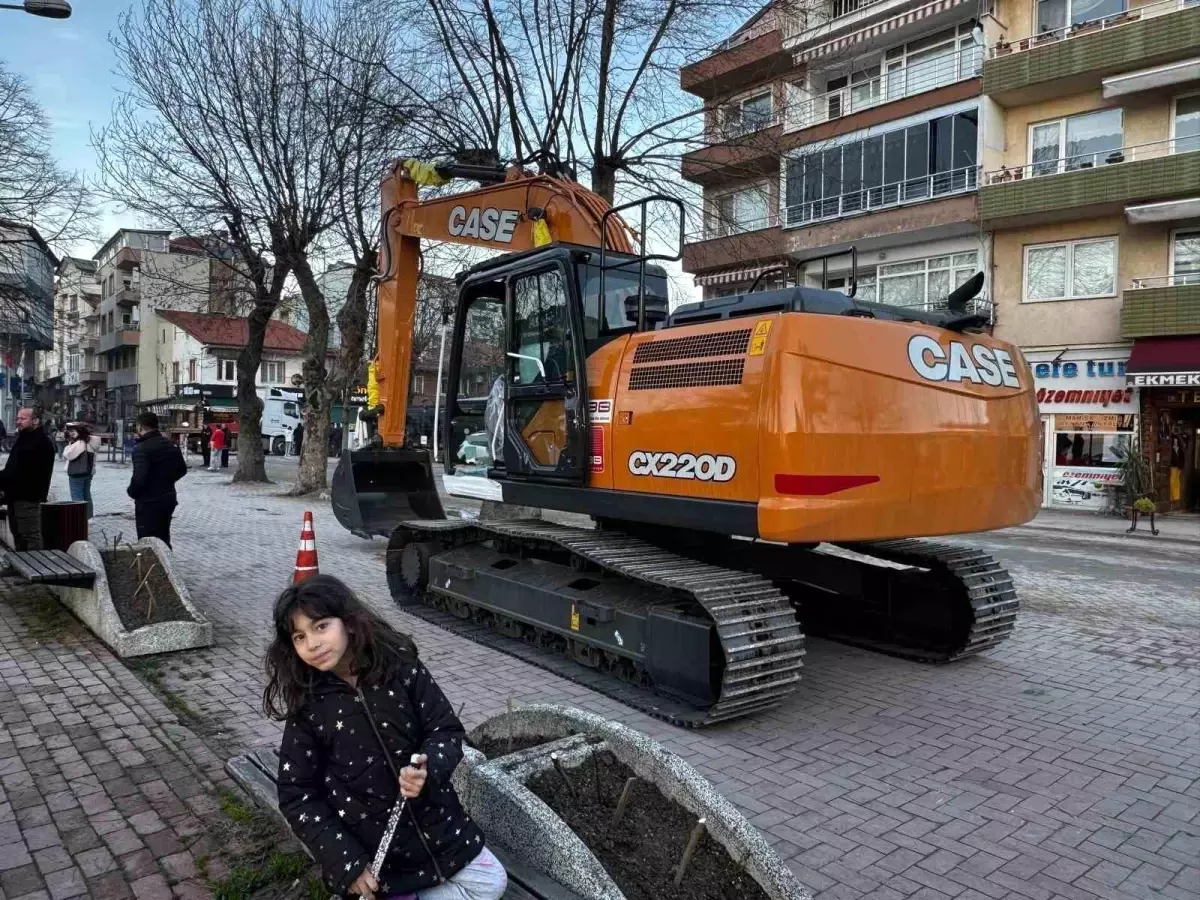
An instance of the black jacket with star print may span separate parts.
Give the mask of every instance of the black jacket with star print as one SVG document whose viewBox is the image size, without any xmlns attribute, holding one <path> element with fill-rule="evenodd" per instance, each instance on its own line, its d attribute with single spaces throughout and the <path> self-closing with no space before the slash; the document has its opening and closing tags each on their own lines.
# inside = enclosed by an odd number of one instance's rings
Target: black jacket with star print
<svg viewBox="0 0 1200 900">
<path fill-rule="evenodd" d="M 427 779 L 421 794 L 407 803 L 380 877 L 380 895 L 415 892 L 446 880 L 467 865 L 483 849 L 483 833 L 464 812 L 449 779 L 462 756 L 463 728 L 447 699 L 421 662 L 413 659 L 392 681 L 358 690 L 331 673 L 320 673 L 305 705 L 287 720 L 281 745 L 278 784 L 279 806 L 291 827 L 320 864 L 328 887 L 342 896 L 374 858 L 399 791 L 396 773 L 408 763 L 413 752 L 427 755 Z"/>
</svg>

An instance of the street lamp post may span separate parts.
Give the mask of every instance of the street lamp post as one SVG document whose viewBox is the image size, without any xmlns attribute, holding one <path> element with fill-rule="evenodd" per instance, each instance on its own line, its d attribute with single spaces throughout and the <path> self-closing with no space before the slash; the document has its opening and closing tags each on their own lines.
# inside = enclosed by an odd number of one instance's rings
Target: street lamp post
<svg viewBox="0 0 1200 900">
<path fill-rule="evenodd" d="M 20 10 L 36 16 L 54 19 L 65 19 L 71 17 L 72 9 L 68 0 L 24 0 L 23 4 L 0 4 L 0 9 L 7 9 Z"/>
</svg>

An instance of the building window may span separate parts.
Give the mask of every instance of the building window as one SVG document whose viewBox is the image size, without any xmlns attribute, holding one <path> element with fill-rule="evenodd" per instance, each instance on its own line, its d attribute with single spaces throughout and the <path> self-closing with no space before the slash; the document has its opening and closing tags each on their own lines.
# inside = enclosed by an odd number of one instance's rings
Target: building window
<svg viewBox="0 0 1200 900">
<path fill-rule="evenodd" d="M 172 383 L 176 385 L 180 384 L 180 365 L 178 361 L 174 361 L 172 364 Z"/>
<path fill-rule="evenodd" d="M 768 227 L 770 223 L 768 190 L 765 185 L 753 187 L 715 197 L 711 202 L 708 234 L 709 238 L 742 233 Z"/>
<path fill-rule="evenodd" d="M 236 361 L 228 359 L 219 359 L 217 362 L 217 380 L 222 381 L 236 381 Z"/>
<path fill-rule="evenodd" d="M 1171 265 L 1172 283 L 1176 285 L 1185 284 L 1200 284 L 1200 230 L 1176 231 L 1173 236 L 1171 252 Z"/>
<path fill-rule="evenodd" d="M 1037 0 L 1037 33 L 1055 32 L 1073 25 L 1117 15 L 1125 10 L 1126 6 L 1125 0 Z"/>
<path fill-rule="evenodd" d="M 415 375 L 413 378 L 413 392 L 419 395 L 423 395 L 425 391 L 424 375 Z"/>
<path fill-rule="evenodd" d="M 945 308 L 947 297 L 955 289 L 967 281 L 979 271 L 977 250 L 943 256 L 882 265 L 873 273 L 860 274 L 857 284 L 856 299 L 908 308 L 927 309 Z M 833 289 L 845 290 L 845 282 L 834 286 L 832 278 L 829 285 Z"/>
<path fill-rule="evenodd" d="M 285 380 L 285 365 L 283 361 L 264 361 L 260 369 L 260 380 L 265 384 L 282 384 Z"/>
<path fill-rule="evenodd" d="M 1200 93 L 1174 99 L 1172 123 L 1172 153 L 1194 152 L 1200 149 Z"/>
<path fill-rule="evenodd" d="M 189 378 L 189 382 L 195 383 L 197 380 L 197 361 L 194 359 L 188 361 Z"/>
<path fill-rule="evenodd" d="M 1115 295 L 1117 242 L 1115 238 L 1097 239 L 1027 247 L 1025 251 L 1025 303 L 1069 299 L 1082 299 Z"/>
<path fill-rule="evenodd" d="M 977 110 L 969 110 L 786 160 L 786 225 L 794 226 L 975 189 L 978 183 L 976 166 L 978 137 Z"/>
<path fill-rule="evenodd" d="M 726 138 L 733 138 L 769 127 L 772 123 L 773 108 L 771 90 L 762 92 L 722 107 L 721 111 L 722 129 Z"/>
<path fill-rule="evenodd" d="M 1033 176 L 1053 174 L 1080 169 L 1097 167 L 1111 163 L 1124 161 L 1124 155 L 1120 152 L 1123 146 L 1123 112 L 1120 108 L 1097 111 L 1030 125 L 1029 152 Z"/>
</svg>

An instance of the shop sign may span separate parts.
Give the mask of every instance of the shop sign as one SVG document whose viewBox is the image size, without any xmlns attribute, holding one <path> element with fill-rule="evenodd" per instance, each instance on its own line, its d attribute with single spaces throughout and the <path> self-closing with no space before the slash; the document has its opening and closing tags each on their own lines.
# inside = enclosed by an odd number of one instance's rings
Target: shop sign
<svg viewBox="0 0 1200 900">
<path fill-rule="evenodd" d="M 1123 479 L 1119 470 L 1109 468 L 1066 466 L 1053 469 L 1052 493 L 1051 500 L 1054 505 L 1093 509 L 1100 509 L 1107 506 L 1111 490 L 1121 484 Z"/>
<path fill-rule="evenodd" d="M 1114 414 L 1098 414 L 1085 413 L 1081 414 L 1059 414 L 1055 416 L 1055 431 L 1072 432 L 1116 432 L 1122 430 L 1131 430 L 1131 426 L 1125 429 L 1121 429 L 1122 419 L 1131 418 Z"/>
<path fill-rule="evenodd" d="M 1200 372 L 1177 372 L 1160 374 L 1148 373 L 1131 374 L 1126 378 L 1129 384 L 1140 387 L 1200 387 Z"/>
<path fill-rule="evenodd" d="M 234 385 L 189 383 L 183 383 L 178 386 L 178 395 L 185 397 L 202 397 L 209 399 L 219 398 L 224 399 L 232 399 L 235 395 L 235 389 Z"/>
<path fill-rule="evenodd" d="M 1030 366 L 1035 382 L 1035 396 L 1041 413 L 1068 413 L 1079 412 L 1081 408 L 1092 407 L 1106 410 L 1135 412 L 1138 407 L 1135 388 L 1126 384 L 1126 359 L 1111 359 L 1084 358 L 1079 359 L 1032 362 Z"/>
</svg>

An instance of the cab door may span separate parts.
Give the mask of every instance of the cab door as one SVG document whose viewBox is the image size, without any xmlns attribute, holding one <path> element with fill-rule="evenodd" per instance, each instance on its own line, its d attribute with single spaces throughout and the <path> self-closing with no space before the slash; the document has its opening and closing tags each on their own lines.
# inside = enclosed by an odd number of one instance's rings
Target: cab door
<svg viewBox="0 0 1200 900">
<path fill-rule="evenodd" d="M 574 283 L 567 271 L 557 264 L 511 275 L 507 290 L 509 337 L 507 352 L 504 454 L 505 473 L 509 477 L 584 485 L 588 454 L 586 362 L 583 349 L 581 313 Z"/>
</svg>

